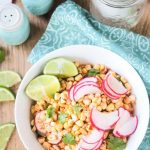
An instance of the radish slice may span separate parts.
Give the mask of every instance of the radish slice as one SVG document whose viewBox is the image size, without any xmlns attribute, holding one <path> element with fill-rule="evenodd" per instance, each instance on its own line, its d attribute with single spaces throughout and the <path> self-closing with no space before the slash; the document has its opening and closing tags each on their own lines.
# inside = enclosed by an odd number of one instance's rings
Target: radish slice
<svg viewBox="0 0 150 150">
<path fill-rule="evenodd" d="M 77 83 L 78 85 L 83 83 L 86 82 L 92 82 L 97 83 L 98 81 L 99 80 L 95 77 L 87 77 L 82 79 Z"/>
<path fill-rule="evenodd" d="M 61 141 L 62 137 L 59 133 L 51 133 L 53 134 L 49 134 L 47 137 L 49 143 L 52 144 L 56 145 L 57 144 Z"/>
<path fill-rule="evenodd" d="M 83 82 L 79 84 L 76 84 L 74 90 L 74 95 L 76 93 L 78 89 L 84 85 L 90 85 L 99 86 L 97 83 L 89 81 L 90 82 Z"/>
<path fill-rule="evenodd" d="M 94 150 L 99 150 L 99 148 L 101 145 L 103 141 L 103 140 L 102 138 L 99 142 L 99 143 L 95 148 Z"/>
<path fill-rule="evenodd" d="M 129 120 L 131 116 L 129 112 L 128 111 L 124 109 L 124 110 L 123 112 L 123 108 L 119 108 L 119 118 L 120 118 L 117 123 L 114 129 L 113 134 L 118 137 L 119 135 L 117 132 L 119 128 L 120 128 Z"/>
<path fill-rule="evenodd" d="M 46 111 L 40 111 L 42 112 L 38 112 L 35 117 L 35 126 L 38 131 L 39 134 L 43 136 L 44 135 L 47 133 L 46 126 L 45 127 L 46 115 Z"/>
<path fill-rule="evenodd" d="M 112 129 L 117 122 L 119 118 L 119 114 L 118 110 L 117 110 L 113 112 L 108 113 L 104 113 L 100 112 L 94 107 L 91 112 L 90 118 L 91 122 L 93 125 L 94 126 L 98 129 L 104 131 L 106 131 Z"/>
<path fill-rule="evenodd" d="M 123 84 L 114 77 L 113 78 L 112 73 L 111 75 L 110 72 L 106 78 L 106 82 L 107 82 L 109 87 L 114 93 L 118 95 L 122 95 L 126 93 L 127 93 L 127 89 L 123 86 Z"/>
<path fill-rule="evenodd" d="M 96 130 L 98 129 L 93 129 L 90 135 L 82 137 L 82 140 L 87 143 L 89 144 L 93 144 L 96 143 L 102 139 L 104 135 L 104 131 Z"/>
<path fill-rule="evenodd" d="M 98 142 L 93 144 L 89 144 L 85 142 L 82 140 L 81 139 L 79 144 L 81 149 L 84 150 L 96 150 L 94 149 L 98 146 L 99 142 L 98 140 Z"/>
<path fill-rule="evenodd" d="M 127 137 L 131 135 L 135 132 L 136 129 L 138 124 L 138 120 L 137 116 L 133 116 L 135 117 L 130 117 L 130 119 L 115 132 L 121 137 Z"/>
<path fill-rule="evenodd" d="M 90 84 L 88 85 L 84 85 L 79 88 L 74 95 L 75 102 L 76 101 L 80 99 L 80 98 L 88 94 L 99 93 L 101 93 L 101 91 L 98 86 L 97 86 Z"/>
<path fill-rule="evenodd" d="M 118 99 L 118 97 L 116 97 L 109 93 L 104 86 L 104 84 L 102 82 L 101 89 L 104 93 L 106 95 L 111 99 L 114 100 Z"/>
<path fill-rule="evenodd" d="M 121 96 L 114 93 L 108 86 L 106 81 L 104 80 L 102 84 L 103 84 L 104 93 L 109 97 L 112 99 L 117 99 L 121 97 Z"/>
<path fill-rule="evenodd" d="M 72 86 L 70 90 L 69 91 L 69 97 L 71 101 L 74 101 L 74 90 L 75 86 Z"/>
</svg>

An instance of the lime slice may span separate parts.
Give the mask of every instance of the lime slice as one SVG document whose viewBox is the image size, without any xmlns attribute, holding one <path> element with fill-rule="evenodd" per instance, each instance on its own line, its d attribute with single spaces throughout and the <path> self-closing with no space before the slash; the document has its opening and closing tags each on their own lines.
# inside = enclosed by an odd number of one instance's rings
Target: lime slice
<svg viewBox="0 0 150 150">
<path fill-rule="evenodd" d="M 11 87 L 20 82 L 21 80 L 20 76 L 16 73 L 12 71 L 0 71 L 0 86 L 9 87 Z"/>
<path fill-rule="evenodd" d="M 74 63 L 69 60 L 62 58 L 55 58 L 57 59 L 53 59 L 48 62 L 45 67 L 43 72 L 45 73 L 43 74 L 48 74 L 55 75 L 61 77 L 70 77 L 74 76 L 78 74 L 78 71 Z"/>
<path fill-rule="evenodd" d="M 13 124 L 3 124 L 5 125 L 1 125 L 0 128 L 0 150 L 5 150 L 8 142 L 15 128 L 15 125 Z"/>
<path fill-rule="evenodd" d="M 38 101 L 42 99 L 44 97 L 42 96 L 47 96 L 51 97 L 52 96 L 57 92 L 60 90 L 60 84 L 58 79 L 57 78 L 57 77 L 49 75 L 43 75 L 39 76 L 32 80 L 28 85 L 26 89 L 26 94 L 32 99 L 36 101 Z"/>
<path fill-rule="evenodd" d="M 15 97 L 11 91 L 5 88 L 1 87 L 0 88 L 0 102 L 5 101 L 11 101 L 15 100 Z"/>
<path fill-rule="evenodd" d="M 0 49 L 0 63 L 4 61 L 5 59 L 5 54 L 4 50 Z"/>
</svg>

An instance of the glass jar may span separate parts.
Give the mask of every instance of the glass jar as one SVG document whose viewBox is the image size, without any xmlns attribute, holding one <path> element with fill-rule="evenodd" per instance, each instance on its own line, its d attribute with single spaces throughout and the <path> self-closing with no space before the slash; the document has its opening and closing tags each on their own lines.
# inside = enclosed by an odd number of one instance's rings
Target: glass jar
<svg viewBox="0 0 150 150">
<path fill-rule="evenodd" d="M 140 19 L 143 14 L 144 10 L 143 12 L 144 5 L 146 1 L 147 0 L 91 0 L 90 3 L 90 11 L 93 16 L 94 17 L 101 22 L 102 22 L 109 25 L 114 26 L 120 27 L 124 27 L 129 29 L 133 27 L 138 23 Z"/>
</svg>

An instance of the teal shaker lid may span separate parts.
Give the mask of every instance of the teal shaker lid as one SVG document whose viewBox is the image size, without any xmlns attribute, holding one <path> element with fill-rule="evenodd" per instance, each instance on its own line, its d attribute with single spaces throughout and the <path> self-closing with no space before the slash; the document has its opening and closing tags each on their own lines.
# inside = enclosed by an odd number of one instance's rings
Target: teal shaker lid
<svg viewBox="0 0 150 150">
<path fill-rule="evenodd" d="M 15 30 L 19 27 L 20 27 L 21 24 L 23 20 L 23 13 L 22 11 L 17 5 L 13 4 L 5 4 L 7 5 L 3 5 L 0 9 L 0 28 L 4 29 L 2 30 L 11 31 Z"/>
</svg>

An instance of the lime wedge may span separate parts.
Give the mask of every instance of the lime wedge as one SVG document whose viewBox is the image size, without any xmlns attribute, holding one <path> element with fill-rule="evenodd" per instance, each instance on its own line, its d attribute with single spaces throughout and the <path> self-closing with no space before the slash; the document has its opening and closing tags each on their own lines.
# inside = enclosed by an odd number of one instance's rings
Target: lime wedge
<svg viewBox="0 0 150 150">
<path fill-rule="evenodd" d="M 15 128 L 15 125 L 13 124 L 3 124 L 5 125 L 0 125 L 0 150 L 5 150 L 8 142 Z"/>
<path fill-rule="evenodd" d="M 0 102 L 5 101 L 11 101 L 15 100 L 15 97 L 11 91 L 5 88 L 1 87 L 0 88 Z"/>
<path fill-rule="evenodd" d="M 16 73 L 12 71 L 0 71 L 0 86 L 9 87 L 11 87 L 20 82 L 21 80 L 20 76 Z"/>
<path fill-rule="evenodd" d="M 32 99 L 36 101 L 40 101 L 44 96 L 48 96 L 50 97 L 54 95 L 54 94 L 60 90 L 60 84 L 58 79 L 57 78 L 57 77 L 49 75 L 43 75 L 39 76 L 32 80 L 28 85 L 26 89 L 26 94 Z"/>
<path fill-rule="evenodd" d="M 74 63 L 69 60 L 62 58 L 55 58 L 57 59 L 53 59 L 48 62 L 45 67 L 43 72 L 45 73 L 43 74 L 48 74 L 55 75 L 61 77 L 70 77 L 74 76 L 78 74 L 78 71 Z"/>
</svg>

